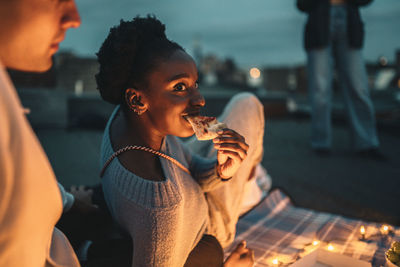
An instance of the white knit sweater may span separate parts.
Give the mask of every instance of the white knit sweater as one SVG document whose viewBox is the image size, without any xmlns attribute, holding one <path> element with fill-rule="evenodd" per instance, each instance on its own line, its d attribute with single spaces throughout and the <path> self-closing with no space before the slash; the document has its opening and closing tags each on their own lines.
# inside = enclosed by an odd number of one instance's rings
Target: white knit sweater
<svg viewBox="0 0 400 267">
<path fill-rule="evenodd" d="M 130 235 L 133 241 L 133 266 L 151 266 L 176 267 L 183 266 L 190 252 L 206 232 L 209 222 L 209 216 L 208 207 L 204 193 L 218 186 L 221 182 L 215 171 L 216 159 L 210 160 L 193 155 L 178 139 L 172 136 L 168 136 L 162 141 L 161 152 L 171 156 L 180 162 L 191 171 L 192 175 L 186 173 L 173 163 L 163 158 L 160 159 L 165 177 L 165 181 L 151 181 L 142 178 L 124 168 L 117 158 L 113 160 L 106 170 L 103 177 L 103 187 L 106 201 L 113 217 Z M 109 133 L 111 123 L 119 109 L 118 106 L 111 116 L 105 130 L 101 150 L 101 167 L 114 152 L 111 145 Z"/>
</svg>

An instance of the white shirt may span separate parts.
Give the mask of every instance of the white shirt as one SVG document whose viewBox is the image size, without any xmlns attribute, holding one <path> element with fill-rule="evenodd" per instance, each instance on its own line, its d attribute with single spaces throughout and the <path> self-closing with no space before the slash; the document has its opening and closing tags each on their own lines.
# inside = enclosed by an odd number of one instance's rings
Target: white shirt
<svg viewBox="0 0 400 267">
<path fill-rule="evenodd" d="M 24 111 L 14 87 L 0 62 L 0 266 L 21 267 L 27 266 L 32 267 L 43 267 L 46 263 L 51 266 L 67 266 L 74 267 L 80 265 L 70 244 L 64 235 L 54 227 L 62 212 L 62 200 L 55 176 L 48 160 L 36 136 L 30 126 L 25 116 Z"/>
</svg>

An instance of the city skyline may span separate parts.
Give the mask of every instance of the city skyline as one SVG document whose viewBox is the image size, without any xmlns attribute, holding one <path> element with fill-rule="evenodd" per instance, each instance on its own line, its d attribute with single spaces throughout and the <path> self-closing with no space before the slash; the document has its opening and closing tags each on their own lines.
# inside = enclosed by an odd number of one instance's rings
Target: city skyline
<svg viewBox="0 0 400 267">
<path fill-rule="evenodd" d="M 81 28 L 68 31 L 66 41 L 61 45 L 61 49 L 71 51 L 81 56 L 94 56 L 107 34 L 111 26 L 118 24 L 120 19 L 128 20 L 137 15 L 155 14 L 162 22 L 166 24 L 168 36 L 182 45 L 191 53 L 195 40 L 199 41 L 204 53 L 213 53 L 222 58 L 232 57 L 241 67 L 273 65 L 296 65 L 305 63 L 305 54 L 303 48 L 303 31 L 306 15 L 296 10 L 295 1 L 252 0 L 248 1 L 232 0 L 205 0 L 201 1 L 173 0 L 166 1 L 156 0 L 96 0 L 77 2 L 82 18 L 82 24 Z M 400 27 L 400 1 L 396 0 L 375 1 L 372 4 L 361 9 L 366 31 L 365 45 L 363 52 L 367 61 L 376 61 L 379 56 L 385 56 L 390 61 L 394 61 L 396 49 L 400 49 L 400 36 L 398 28 Z"/>
</svg>

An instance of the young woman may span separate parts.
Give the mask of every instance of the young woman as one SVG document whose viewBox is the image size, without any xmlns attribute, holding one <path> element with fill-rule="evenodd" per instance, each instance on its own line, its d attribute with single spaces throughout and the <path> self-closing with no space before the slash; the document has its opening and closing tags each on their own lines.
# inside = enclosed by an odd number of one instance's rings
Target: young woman
<svg viewBox="0 0 400 267">
<path fill-rule="evenodd" d="M 106 201 L 113 217 L 132 239 L 133 247 L 132 266 L 234 266 L 253 266 L 253 252 L 242 242 L 232 253 L 224 263 L 222 247 L 226 247 L 233 241 L 245 184 L 262 157 L 262 144 L 264 124 L 263 109 L 257 98 L 250 94 L 241 94 L 233 98 L 226 108 L 221 118 L 230 127 L 220 131 L 220 135 L 211 142 L 191 142 L 190 146 L 181 142 L 177 137 L 190 137 L 194 132 L 186 117 L 199 115 L 200 110 L 206 103 L 198 88 L 198 73 L 194 61 L 178 44 L 167 39 L 164 25 L 154 17 L 137 18 L 131 21 L 121 21 L 120 25 L 111 29 L 98 54 L 100 70 L 96 77 L 98 88 L 104 100 L 117 105 L 106 126 L 101 149 L 102 180 Z M 203 157 L 193 154 L 193 150 L 203 152 Z"/>
</svg>

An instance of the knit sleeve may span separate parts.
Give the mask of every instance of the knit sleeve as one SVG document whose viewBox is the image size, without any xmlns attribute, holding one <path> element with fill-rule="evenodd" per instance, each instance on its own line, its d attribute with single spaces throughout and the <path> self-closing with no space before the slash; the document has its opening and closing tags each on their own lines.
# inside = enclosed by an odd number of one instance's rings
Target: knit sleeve
<svg viewBox="0 0 400 267">
<path fill-rule="evenodd" d="M 73 205 L 75 201 L 75 198 L 71 193 L 67 192 L 62 184 L 58 183 L 58 186 L 61 194 L 63 206 L 63 213 L 68 212 L 71 208 Z"/>
</svg>

